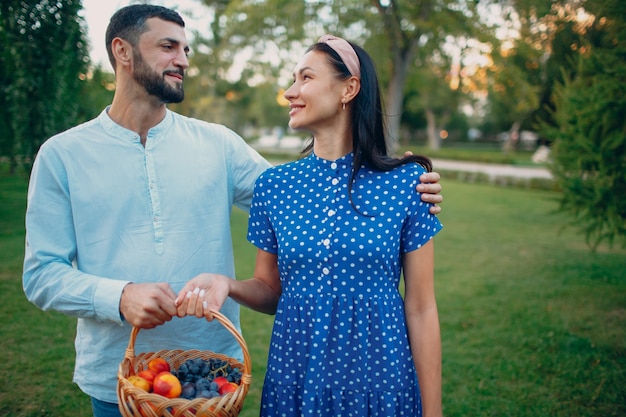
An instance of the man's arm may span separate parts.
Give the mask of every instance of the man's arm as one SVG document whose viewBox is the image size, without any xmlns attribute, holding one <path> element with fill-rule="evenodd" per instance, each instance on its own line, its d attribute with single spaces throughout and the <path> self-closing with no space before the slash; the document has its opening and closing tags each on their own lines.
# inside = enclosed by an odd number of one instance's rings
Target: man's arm
<svg viewBox="0 0 626 417">
<path fill-rule="evenodd" d="M 76 258 L 77 247 L 73 219 L 73 211 L 66 171 L 57 155 L 46 147 L 42 147 L 34 164 L 30 180 L 26 216 L 26 244 L 23 271 L 23 289 L 28 300 L 43 310 L 54 310 L 73 317 L 92 318 L 121 322 L 119 314 L 119 296 L 127 282 L 108 279 L 83 272 L 73 267 L 73 262 Z"/>
</svg>

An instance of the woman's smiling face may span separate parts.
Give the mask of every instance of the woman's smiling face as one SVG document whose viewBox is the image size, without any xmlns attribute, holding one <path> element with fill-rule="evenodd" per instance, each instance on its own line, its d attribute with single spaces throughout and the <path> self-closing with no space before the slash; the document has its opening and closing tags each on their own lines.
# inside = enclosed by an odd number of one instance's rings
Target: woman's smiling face
<svg viewBox="0 0 626 417">
<path fill-rule="evenodd" d="M 342 110 L 343 81 L 339 80 L 336 73 L 328 62 L 325 53 L 317 51 L 310 51 L 303 56 L 295 67 L 293 83 L 285 92 L 284 96 L 290 103 L 290 120 L 289 125 L 292 129 L 307 131 L 315 134 L 319 129 L 332 127 L 336 123 L 338 113 Z"/>
</svg>

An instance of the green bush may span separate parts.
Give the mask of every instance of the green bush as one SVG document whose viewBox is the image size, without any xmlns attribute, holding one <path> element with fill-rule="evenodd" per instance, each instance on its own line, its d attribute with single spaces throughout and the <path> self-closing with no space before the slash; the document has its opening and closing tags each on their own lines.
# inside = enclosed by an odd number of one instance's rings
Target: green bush
<svg viewBox="0 0 626 417">
<path fill-rule="evenodd" d="M 589 56 L 581 55 L 577 74 L 571 77 L 565 77 L 565 81 L 555 89 L 556 109 L 554 113 L 556 127 L 545 127 L 546 135 L 553 140 L 551 169 L 558 184 L 563 191 L 560 208 L 574 217 L 572 223 L 584 231 L 588 243 L 594 251 L 600 242 L 612 243 L 618 238 L 626 247 L 626 117 L 626 47 L 622 40 L 626 34 L 623 23 L 618 17 L 603 24 L 600 18 L 594 31 L 594 43 L 589 45 Z M 625 9 L 623 3 L 611 1 L 607 3 Z"/>
</svg>

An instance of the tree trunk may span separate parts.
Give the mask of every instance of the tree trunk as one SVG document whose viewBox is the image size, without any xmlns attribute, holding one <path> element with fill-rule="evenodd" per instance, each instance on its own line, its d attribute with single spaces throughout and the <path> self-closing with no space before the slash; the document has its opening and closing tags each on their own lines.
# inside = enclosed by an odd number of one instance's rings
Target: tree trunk
<svg viewBox="0 0 626 417">
<path fill-rule="evenodd" d="M 432 109 L 426 107 L 425 111 L 425 115 L 427 122 L 427 135 L 428 145 L 429 149 L 434 150 L 439 150 L 441 146 L 441 140 L 440 136 L 437 131 L 437 127 L 436 118 L 434 113 Z"/>
<path fill-rule="evenodd" d="M 387 121 L 388 137 L 388 141 L 387 145 L 389 149 L 390 154 L 394 153 L 398 148 L 400 140 L 400 132 L 401 118 L 403 110 L 404 88 L 408 70 L 409 56 L 402 56 L 401 50 L 397 50 L 393 59 L 394 63 L 393 67 L 393 71 L 387 87 L 387 96 L 385 106 L 385 112 Z"/>
</svg>

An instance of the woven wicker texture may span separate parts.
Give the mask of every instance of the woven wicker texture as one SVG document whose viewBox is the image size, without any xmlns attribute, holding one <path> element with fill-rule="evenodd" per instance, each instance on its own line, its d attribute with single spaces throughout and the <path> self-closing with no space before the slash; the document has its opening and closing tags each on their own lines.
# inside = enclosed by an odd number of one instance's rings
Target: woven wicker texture
<svg viewBox="0 0 626 417">
<path fill-rule="evenodd" d="M 117 392 L 120 411 L 124 417 L 234 417 L 239 415 L 251 382 L 251 360 L 247 346 L 243 338 L 228 319 L 218 311 L 213 311 L 214 318 L 231 332 L 242 348 L 244 360 L 243 364 L 235 359 L 227 356 L 209 351 L 191 350 L 162 350 L 157 352 L 141 353 L 135 356 L 134 347 L 139 328 L 132 328 L 129 344 L 126 350 L 124 359 L 119 366 Z M 227 361 L 233 368 L 239 368 L 242 373 L 241 384 L 234 392 L 210 399 L 200 398 L 189 400 L 182 398 L 174 398 L 170 399 L 160 395 L 146 392 L 131 384 L 127 378 L 147 368 L 149 361 L 157 357 L 165 359 L 172 369 L 176 369 L 187 360 L 199 358 L 206 360 L 216 358 Z"/>
</svg>

